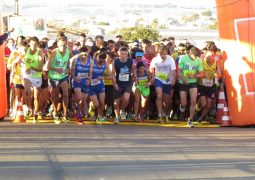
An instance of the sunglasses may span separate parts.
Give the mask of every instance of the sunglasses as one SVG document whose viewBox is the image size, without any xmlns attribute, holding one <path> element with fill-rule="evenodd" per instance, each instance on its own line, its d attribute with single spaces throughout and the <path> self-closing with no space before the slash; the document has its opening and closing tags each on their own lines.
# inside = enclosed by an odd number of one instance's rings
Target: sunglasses
<svg viewBox="0 0 255 180">
<path fill-rule="evenodd" d="M 87 53 L 81 53 L 82 58 L 83 57 L 85 57 L 89 54 Z"/>
</svg>

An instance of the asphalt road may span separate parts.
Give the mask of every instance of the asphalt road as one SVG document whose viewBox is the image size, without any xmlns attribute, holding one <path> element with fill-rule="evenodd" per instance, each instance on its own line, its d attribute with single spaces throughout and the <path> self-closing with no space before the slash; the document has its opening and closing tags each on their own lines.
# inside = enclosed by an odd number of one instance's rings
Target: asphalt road
<svg viewBox="0 0 255 180">
<path fill-rule="evenodd" d="M 160 179 L 191 179 L 196 180 L 213 179 L 225 179 L 238 180 L 255 179 L 255 128 L 249 128 L 174 128 L 154 126 L 101 125 L 88 125 L 80 126 L 73 124 L 53 125 L 55 124 L 14 124 L 7 122 L 0 122 L 0 180 L 16 179 L 21 180 L 40 179 L 44 180 L 51 179 L 55 180 L 70 179 L 107 180 Z"/>
</svg>

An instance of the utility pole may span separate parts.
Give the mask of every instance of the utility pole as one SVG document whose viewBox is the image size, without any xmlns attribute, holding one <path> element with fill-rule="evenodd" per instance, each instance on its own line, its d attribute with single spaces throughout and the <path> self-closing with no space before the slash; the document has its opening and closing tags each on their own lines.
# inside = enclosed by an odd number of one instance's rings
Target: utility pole
<svg viewBox="0 0 255 180">
<path fill-rule="evenodd" d="M 19 15 L 19 0 L 15 0 L 15 14 L 18 15 Z"/>
</svg>

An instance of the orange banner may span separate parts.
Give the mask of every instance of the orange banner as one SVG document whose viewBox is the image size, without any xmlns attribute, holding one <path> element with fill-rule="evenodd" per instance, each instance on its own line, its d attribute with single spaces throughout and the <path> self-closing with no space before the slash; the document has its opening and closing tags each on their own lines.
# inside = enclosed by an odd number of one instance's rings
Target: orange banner
<svg viewBox="0 0 255 180">
<path fill-rule="evenodd" d="M 227 97 L 231 119 L 233 125 L 255 125 L 255 62 L 255 0 L 216 0 L 218 21 L 219 27 L 219 32 L 222 44 L 222 49 L 227 58 L 224 62 L 224 71 L 227 93 Z"/>
</svg>

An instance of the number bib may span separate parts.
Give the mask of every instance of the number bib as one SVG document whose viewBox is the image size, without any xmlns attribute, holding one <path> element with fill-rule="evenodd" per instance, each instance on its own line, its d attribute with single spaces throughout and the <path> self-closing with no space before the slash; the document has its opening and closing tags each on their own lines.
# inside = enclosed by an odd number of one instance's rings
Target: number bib
<svg viewBox="0 0 255 180">
<path fill-rule="evenodd" d="M 91 86 L 94 86 L 100 84 L 100 80 L 96 79 L 92 79 L 91 82 Z"/>
<path fill-rule="evenodd" d="M 33 76 L 36 72 L 37 71 L 31 70 L 30 73 L 26 73 L 30 76 Z"/>
<path fill-rule="evenodd" d="M 164 80 L 166 81 L 168 78 L 168 74 L 162 73 L 157 73 L 156 75 L 159 79 Z"/>
<path fill-rule="evenodd" d="M 119 77 L 119 81 L 128 82 L 129 80 L 129 74 L 121 74 L 120 72 Z"/>
<path fill-rule="evenodd" d="M 144 79 L 142 80 L 138 80 L 138 85 L 143 86 L 148 83 L 148 79 Z"/>
<path fill-rule="evenodd" d="M 78 77 L 82 78 L 80 79 L 84 79 L 88 78 L 88 73 L 78 73 Z"/>
<path fill-rule="evenodd" d="M 211 79 L 202 79 L 202 84 L 203 86 L 212 87 L 213 85 L 213 80 Z"/>
<path fill-rule="evenodd" d="M 54 71 L 54 74 L 59 75 L 64 75 L 66 73 L 64 73 L 64 68 L 58 68 L 56 69 L 61 69 L 63 72 L 61 73 L 60 73 L 56 71 Z"/>
</svg>

